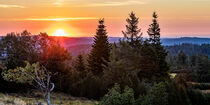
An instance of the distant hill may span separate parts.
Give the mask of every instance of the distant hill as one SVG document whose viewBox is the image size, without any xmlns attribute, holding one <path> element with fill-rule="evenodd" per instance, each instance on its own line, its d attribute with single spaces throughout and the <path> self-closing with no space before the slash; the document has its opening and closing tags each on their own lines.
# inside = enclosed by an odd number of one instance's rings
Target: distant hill
<svg viewBox="0 0 210 105">
<path fill-rule="evenodd" d="M 83 53 L 87 53 L 89 52 L 91 48 L 91 44 L 93 43 L 93 38 L 91 37 L 79 37 L 75 38 L 65 37 L 55 37 L 56 40 L 60 41 L 61 44 L 65 47 L 71 52 L 73 56 L 77 55 L 81 52 Z M 162 45 L 166 46 L 179 45 L 183 44 L 184 43 L 196 44 L 200 45 L 206 43 L 204 44 L 210 43 L 210 38 L 205 38 L 189 37 L 184 37 L 180 38 L 163 38 L 161 39 Z M 121 37 L 109 37 L 109 42 L 112 43 L 116 42 L 117 43 Z"/>
<path fill-rule="evenodd" d="M 180 51 L 181 53 L 181 51 L 185 53 L 185 54 L 189 56 L 193 55 L 197 55 L 201 54 L 208 55 L 210 58 L 210 44 L 200 44 L 202 45 L 194 44 L 185 43 L 183 44 L 177 45 L 165 46 L 165 48 L 169 53 L 169 55 L 173 57 L 173 56 L 177 56 Z"/>
<path fill-rule="evenodd" d="M 78 55 L 80 52 L 83 53 L 88 53 L 90 51 L 91 47 L 92 44 L 94 39 L 92 38 L 94 37 L 57 37 L 53 36 L 55 40 L 59 41 L 60 42 L 62 46 L 66 47 L 72 54 L 74 56 Z M 184 43 L 200 45 L 203 44 L 210 44 L 210 38 L 206 38 L 190 37 L 182 37 L 180 38 L 163 38 L 161 39 L 162 45 L 167 46 L 180 45 Z M 120 41 L 118 40 L 122 38 L 123 37 L 109 37 L 109 42 L 112 43 L 116 42 L 116 43 Z M 0 39 L 2 38 L 1 36 Z"/>
<path fill-rule="evenodd" d="M 92 44 L 94 39 L 93 37 L 54 37 L 56 40 L 60 42 L 63 46 L 67 47 L 71 46 L 80 45 Z M 118 42 L 120 38 L 121 37 L 109 37 L 109 42 L 111 43 Z"/>
<path fill-rule="evenodd" d="M 205 38 L 191 37 L 182 37 L 180 38 L 164 38 L 161 40 L 163 45 L 166 46 L 175 45 L 179 45 L 185 43 L 196 44 L 200 45 L 206 43 L 204 44 L 209 44 L 210 42 L 210 38 Z"/>
<path fill-rule="evenodd" d="M 179 38 L 162 38 L 161 41 L 164 46 L 174 45 L 186 43 L 195 44 L 199 44 L 210 43 L 210 38 L 206 38 L 190 37 L 183 37 Z M 93 42 L 93 37 L 78 37 L 74 38 L 70 37 L 56 37 L 56 39 L 60 41 L 62 45 L 66 46 L 64 47 L 79 45 L 84 44 L 82 45 L 87 44 L 92 44 Z M 109 42 L 112 43 L 116 42 L 117 43 L 121 37 L 109 37 Z"/>
</svg>

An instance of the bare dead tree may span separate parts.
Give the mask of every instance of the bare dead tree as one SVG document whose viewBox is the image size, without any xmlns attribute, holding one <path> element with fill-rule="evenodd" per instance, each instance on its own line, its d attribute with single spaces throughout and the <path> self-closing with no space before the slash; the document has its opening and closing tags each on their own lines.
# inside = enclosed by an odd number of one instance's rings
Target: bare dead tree
<svg viewBox="0 0 210 105">
<path fill-rule="evenodd" d="M 22 83 L 28 83 L 32 85 L 38 89 L 44 94 L 44 98 L 45 98 L 48 105 L 51 105 L 50 96 L 50 94 L 53 90 L 55 86 L 54 83 L 51 82 L 51 73 L 43 66 L 40 67 L 39 63 L 30 64 L 29 62 L 26 62 L 26 66 L 24 68 L 22 67 L 17 67 L 16 69 L 12 70 L 4 71 L 2 74 L 4 79 L 8 81 L 12 81 Z"/>
</svg>

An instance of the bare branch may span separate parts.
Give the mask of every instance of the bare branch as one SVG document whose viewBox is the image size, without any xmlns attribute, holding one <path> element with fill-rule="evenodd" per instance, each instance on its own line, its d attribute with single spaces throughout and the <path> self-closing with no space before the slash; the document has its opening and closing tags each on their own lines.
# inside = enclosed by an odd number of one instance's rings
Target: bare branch
<svg viewBox="0 0 210 105">
<path fill-rule="evenodd" d="M 53 91 L 54 87 L 55 87 L 54 83 L 51 83 L 52 87 L 51 86 L 50 92 Z"/>
</svg>

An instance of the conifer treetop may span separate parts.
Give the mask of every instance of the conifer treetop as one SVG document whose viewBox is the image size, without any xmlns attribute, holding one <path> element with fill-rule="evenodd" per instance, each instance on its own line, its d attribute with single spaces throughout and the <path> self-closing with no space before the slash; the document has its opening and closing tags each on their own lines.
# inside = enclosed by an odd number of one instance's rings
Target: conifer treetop
<svg viewBox="0 0 210 105">
<path fill-rule="evenodd" d="M 138 28 L 139 18 L 137 18 L 134 12 L 132 12 L 129 14 L 129 18 L 126 19 L 127 24 L 126 27 L 126 31 L 122 31 L 123 34 L 127 41 L 132 47 L 136 47 L 140 45 L 142 41 L 142 33 L 140 28 Z"/>
<path fill-rule="evenodd" d="M 152 43 L 157 44 L 161 44 L 160 41 L 160 30 L 159 23 L 157 21 L 158 16 L 156 12 L 154 12 L 152 16 L 153 16 L 153 21 L 152 19 L 153 22 L 150 26 L 149 24 L 149 28 L 147 32 L 149 36 L 149 41 Z"/>
<path fill-rule="evenodd" d="M 94 43 L 92 44 L 92 48 L 88 58 L 88 65 L 90 72 L 91 70 L 93 74 L 97 75 L 101 73 L 102 73 L 106 66 L 108 66 L 108 62 L 110 61 L 109 59 L 111 47 L 109 42 L 108 39 L 107 33 L 105 28 L 106 26 L 104 24 L 104 19 L 99 19 L 99 24 L 97 29 L 96 30 L 96 35 L 94 37 Z"/>
</svg>

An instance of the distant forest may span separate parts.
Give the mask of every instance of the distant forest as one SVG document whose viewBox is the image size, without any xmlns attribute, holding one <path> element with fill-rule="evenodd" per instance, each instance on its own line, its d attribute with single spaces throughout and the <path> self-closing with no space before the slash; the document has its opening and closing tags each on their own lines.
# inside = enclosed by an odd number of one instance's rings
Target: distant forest
<svg viewBox="0 0 210 105">
<path fill-rule="evenodd" d="M 181 53 L 181 51 L 186 54 L 190 56 L 193 55 L 198 55 L 200 54 L 210 56 L 210 44 L 203 44 L 199 45 L 197 44 L 183 43 L 185 44 L 175 45 L 169 46 L 165 46 L 165 49 L 169 52 L 169 56 L 177 56 L 180 51 Z"/>
<path fill-rule="evenodd" d="M 198 55 L 200 54 L 210 56 L 210 44 L 206 43 L 200 44 L 184 43 L 181 44 L 167 45 L 163 47 L 168 51 L 168 56 L 177 56 L 180 51 L 181 53 L 181 51 L 188 55 Z M 71 46 L 65 45 L 67 49 L 71 52 L 72 56 L 76 56 L 81 53 L 89 53 L 89 52 L 91 49 L 91 44 L 80 44 L 76 45 L 69 45 Z M 165 40 L 166 42 L 166 39 Z"/>
</svg>

